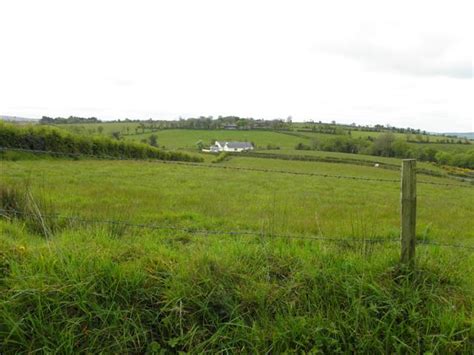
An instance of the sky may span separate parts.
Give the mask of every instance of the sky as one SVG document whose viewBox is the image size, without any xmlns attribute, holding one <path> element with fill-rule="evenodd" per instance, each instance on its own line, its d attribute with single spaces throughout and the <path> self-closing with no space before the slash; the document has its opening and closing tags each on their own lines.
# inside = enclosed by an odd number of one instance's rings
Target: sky
<svg viewBox="0 0 474 355">
<path fill-rule="evenodd" d="M 101 119 L 174 119 L 184 117 L 230 115 L 268 119 L 292 117 L 295 122 L 309 120 L 370 125 L 379 124 L 417 128 L 435 132 L 474 131 L 473 100 L 474 94 L 472 76 L 474 51 L 472 9 L 468 1 L 399 1 L 366 1 L 240 0 L 106 1 L 0 0 L 0 114 L 25 117 L 60 116 L 97 117 Z"/>
</svg>

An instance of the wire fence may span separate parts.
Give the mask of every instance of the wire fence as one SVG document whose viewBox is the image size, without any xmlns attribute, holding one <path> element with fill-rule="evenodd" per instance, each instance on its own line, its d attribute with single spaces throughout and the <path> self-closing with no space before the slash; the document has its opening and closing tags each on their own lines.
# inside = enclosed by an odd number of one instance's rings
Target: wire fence
<svg viewBox="0 0 474 355">
<path fill-rule="evenodd" d="M 375 178 L 358 176 L 342 175 L 319 173 L 293 171 L 276 169 L 253 168 L 247 167 L 240 167 L 224 165 L 198 163 L 177 161 L 163 160 L 148 160 L 118 156 L 84 154 L 80 153 L 68 153 L 52 151 L 27 149 L 0 147 L 0 151 L 11 151 L 24 152 L 38 154 L 46 154 L 56 156 L 62 156 L 72 158 L 78 158 L 85 157 L 97 159 L 111 160 L 144 161 L 162 164 L 168 164 L 195 167 L 229 170 L 245 171 L 269 173 L 276 173 L 300 176 L 307 176 L 323 178 L 343 179 L 354 180 L 380 182 L 395 183 L 400 184 L 400 179 Z M 457 184 L 425 181 L 417 181 L 418 184 L 422 184 L 449 187 L 474 188 L 474 185 Z"/>
<path fill-rule="evenodd" d="M 166 231 L 186 233 L 186 234 L 204 236 L 237 236 L 260 237 L 277 239 L 300 240 L 318 241 L 348 245 L 352 243 L 365 244 L 377 244 L 396 243 L 400 242 L 400 238 L 382 237 L 372 237 L 368 238 L 364 237 L 328 237 L 319 235 L 276 233 L 270 231 L 242 230 L 221 230 L 204 229 L 196 227 L 182 227 L 167 225 L 159 225 L 155 223 L 135 223 L 128 221 L 109 219 L 84 218 L 79 216 L 63 215 L 57 213 L 41 214 L 22 211 L 14 209 L 0 209 L 0 217 L 10 220 L 17 219 L 23 217 L 31 217 L 43 220 L 48 218 L 57 220 L 84 223 L 91 225 L 101 224 L 104 225 L 115 225 L 134 228 Z M 444 243 L 426 240 L 417 240 L 417 245 L 423 245 L 443 247 L 458 248 L 474 251 L 474 245 L 456 244 Z"/>
</svg>

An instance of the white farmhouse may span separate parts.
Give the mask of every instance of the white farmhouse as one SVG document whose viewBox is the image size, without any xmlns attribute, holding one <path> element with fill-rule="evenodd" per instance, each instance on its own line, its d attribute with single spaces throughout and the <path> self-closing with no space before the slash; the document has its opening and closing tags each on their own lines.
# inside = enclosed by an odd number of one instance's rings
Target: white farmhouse
<svg viewBox="0 0 474 355">
<path fill-rule="evenodd" d="M 253 150 L 254 148 L 252 144 L 248 142 L 232 142 L 220 141 L 216 141 L 215 144 L 210 147 L 210 151 L 213 152 L 239 152 Z"/>
</svg>

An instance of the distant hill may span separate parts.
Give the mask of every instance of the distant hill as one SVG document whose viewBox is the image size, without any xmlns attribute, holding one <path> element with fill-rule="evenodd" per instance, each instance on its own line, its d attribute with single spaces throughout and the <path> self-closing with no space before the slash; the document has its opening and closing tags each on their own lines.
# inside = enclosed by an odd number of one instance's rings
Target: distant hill
<svg viewBox="0 0 474 355">
<path fill-rule="evenodd" d="M 2 120 L 12 122 L 31 123 L 36 123 L 40 120 L 38 119 L 29 118 L 13 116 L 0 115 L 0 120 Z"/>
<path fill-rule="evenodd" d="M 463 138 L 472 139 L 474 139 L 474 132 L 466 132 L 462 133 L 444 133 L 447 135 L 451 135 Z"/>
</svg>

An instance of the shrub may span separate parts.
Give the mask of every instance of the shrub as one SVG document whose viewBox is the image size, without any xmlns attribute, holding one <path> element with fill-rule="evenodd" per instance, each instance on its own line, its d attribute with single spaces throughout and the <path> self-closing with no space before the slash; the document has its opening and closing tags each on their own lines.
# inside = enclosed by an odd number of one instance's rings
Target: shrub
<svg viewBox="0 0 474 355">
<path fill-rule="evenodd" d="M 295 147 L 296 150 L 311 150 L 311 147 L 305 144 L 300 142 L 301 143 L 298 143 Z"/>
</svg>

